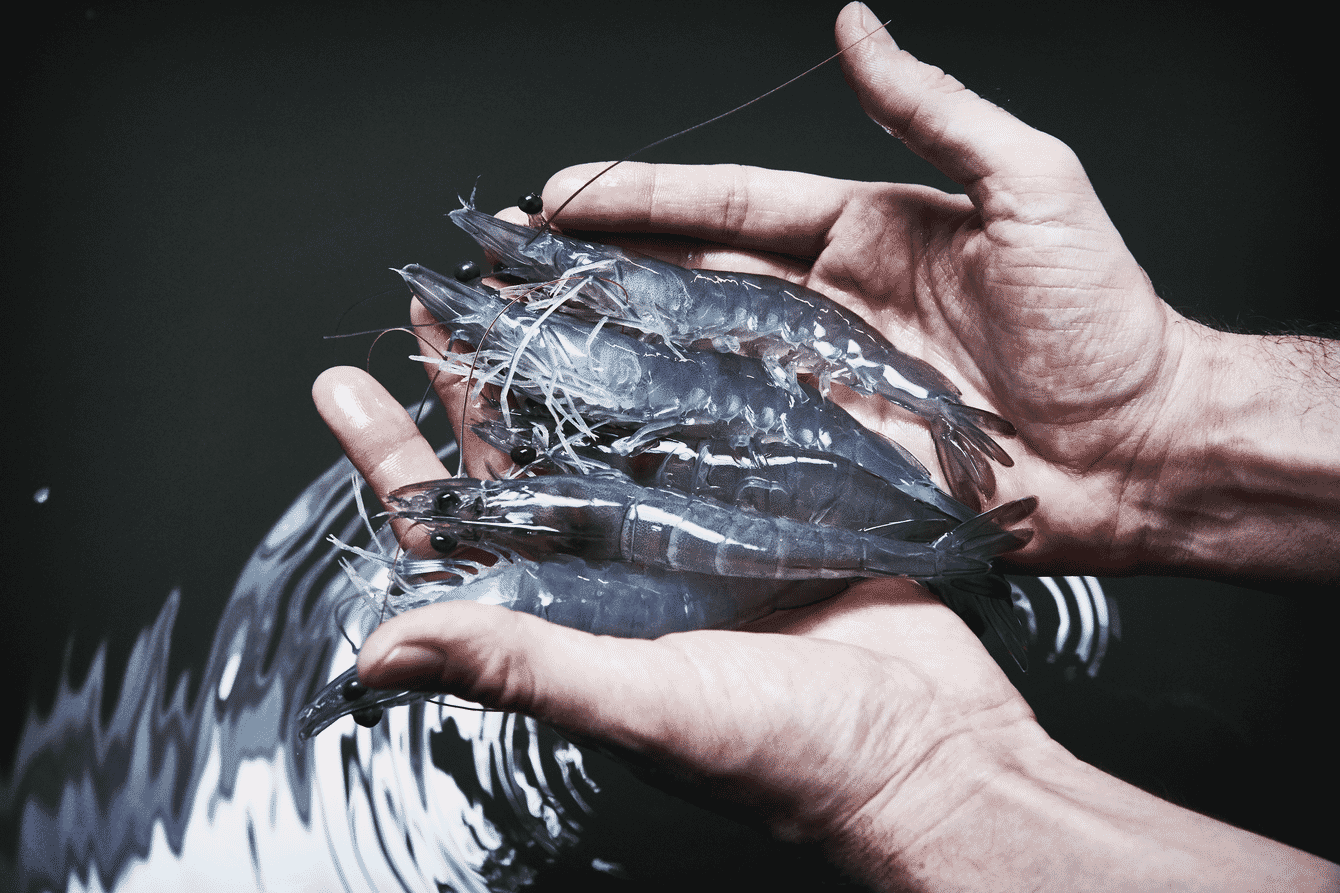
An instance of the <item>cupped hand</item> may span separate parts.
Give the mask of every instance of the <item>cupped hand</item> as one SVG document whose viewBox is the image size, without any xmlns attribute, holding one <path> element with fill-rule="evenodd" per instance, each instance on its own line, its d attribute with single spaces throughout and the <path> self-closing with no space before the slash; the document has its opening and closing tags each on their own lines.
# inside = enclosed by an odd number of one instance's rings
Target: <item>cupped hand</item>
<svg viewBox="0 0 1340 893">
<path fill-rule="evenodd" d="M 837 854 L 868 845 L 873 823 L 894 827 L 898 838 L 924 845 L 954 813 L 965 808 L 988 779 L 1007 771 L 1027 753 L 1054 756 L 1057 749 L 1037 725 L 1029 708 L 963 621 L 914 583 L 888 580 L 863 583 L 827 603 L 772 615 L 746 632 L 702 631 L 644 641 L 592 636 L 493 606 L 457 602 L 416 610 L 387 621 L 368 638 L 359 655 L 359 676 L 367 686 L 445 691 L 493 708 L 521 712 L 639 766 L 654 767 L 657 780 L 710 805 L 763 822 L 783 839 L 823 842 Z M 399 404 L 372 378 L 358 369 L 338 368 L 323 373 L 313 389 L 319 411 L 373 490 L 381 495 L 408 483 L 445 476 L 446 471 Z"/>
<path fill-rule="evenodd" d="M 790 279 L 827 294 L 879 326 L 897 347 L 932 362 L 963 388 L 965 402 L 995 411 L 1015 424 L 1019 437 L 1000 439 L 1016 465 L 997 469 L 999 502 L 1035 494 L 1041 501 L 1033 544 L 1011 558 L 1027 565 L 1129 572 L 1140 559 L 1144 520 L 1138 507 L 1154 485 L 1180 417 L 1171 408 L 1182 368 L 1201 331 L 1159 299 L 1104 211 L 1075 155 L 1060 141 L 1030 128 L 943 73 L 900 50 L 863 5 L 851 4 L 837 21 L 845 75 L 870 117 L 963 187 L 963 195 L 912 185 L 855 182 L 728 165 L 697 167 L 623 164 L 596 181 L 557 215 L 560 228 L 625 234 L 621 242 L 687 266 L 765 273 Z M 846 395 L 847 409 L 903 441 L 935 467 L 926 434 L 909 430 L 898 412 L 878 400 Z M 545 206 L 551 213 L 602 167 L 589 165 L 561 171 L 545 187 Z M 667 243 L 632 234 L 686 235 L 702 242 Z"/>
</svg>

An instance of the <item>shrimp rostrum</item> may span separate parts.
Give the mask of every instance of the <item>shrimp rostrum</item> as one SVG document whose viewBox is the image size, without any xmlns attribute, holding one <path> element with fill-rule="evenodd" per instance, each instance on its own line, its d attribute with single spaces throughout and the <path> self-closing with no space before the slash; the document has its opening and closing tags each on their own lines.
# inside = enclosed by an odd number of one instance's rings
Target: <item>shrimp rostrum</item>
<svg viewBox="0 0 1340 893">
<path fill-rule="evenodd" d="M 547 288 L 519 287 L 515 292 L 548 295 L 562 312 L 612 320 L 679 345 L 710 345 L 714 350 L 759 358 L 775 381 L 795 391 L 800 372 L 817 375 L 823 392 L 834 380 L 866 394 L 877 394 L 920 417 L 930 426 L 939 461 L 954 493 L 971 502 L 971 494 L 994 495 L 995 481 L 988 458 L 1010 467 L 1012 460 L 987 432 L 1012 436 L 1015 428 L 997 414 L 962 403 L 960 390 L 932 365 L 898 350 L 878 330 L 819 292 L 771 276 L 688 269 L 609 246 L 567 238 L 545 228 L 538 231 L 494 218 L 468 207 L 450 213 L 453 221 L 508 265 L 504 272 L 531 282 L 553 281 Z"/>
</svg>

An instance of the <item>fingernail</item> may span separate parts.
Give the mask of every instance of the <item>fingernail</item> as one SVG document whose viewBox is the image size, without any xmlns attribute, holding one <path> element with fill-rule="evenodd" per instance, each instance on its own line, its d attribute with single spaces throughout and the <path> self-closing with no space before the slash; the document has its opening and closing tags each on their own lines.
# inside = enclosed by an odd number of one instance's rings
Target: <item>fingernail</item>
<svg viewBox="0 0 1340 893">
<path fill-rule="evenodd" d="M 412 689 L 437 687 L 441 685 L 446 658 L 442 652 L 426 646 L 406 643 L 393 646 L 389 652 L 364 670 L 360 669 L 359 678 L 365 685 L 382 689 L 401 688 Z"/>
<path fill-rule="evenodd" d="M 866 4 L 861 3 L 861 25 L 867 32 L 871 32 L 870 40 L 876 44 L 883 43 L 892 44 L 896 49 L 896 45 L 886 27 Z M 880 33 L 872 33 L 877 31 Z"/>
</svg>

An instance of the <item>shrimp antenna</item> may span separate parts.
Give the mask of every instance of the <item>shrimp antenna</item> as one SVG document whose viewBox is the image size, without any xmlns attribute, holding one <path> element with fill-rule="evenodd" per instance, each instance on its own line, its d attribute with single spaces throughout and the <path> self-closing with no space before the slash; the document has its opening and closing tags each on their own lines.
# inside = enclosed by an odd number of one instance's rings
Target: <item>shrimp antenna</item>
<svg viewBox="0 0 1340 893">
<path fill-rule="evenodd" d="M 341 313 L 335 324 L 336 333 L 322 336 L 326 339 L 330 339 L 367 334 L 379 330 L 370 330 L 362 332 L 346 333 L 339 333 L 338 330 L 347 316 L 356 308 L 372 300 L 388 296 L 393 293 L 395 289 L 385 289 L 380 293 L 368 296 L 347 307 Z"/>
<path fill-rule="evenodd" d="M 450 709 L 457 709 L 478 712 L 507 712 L 494 708 L 488 708 L 480 706 L 473 706 L 457 703 L 453 703 L 431 698 L 425 698 L 425 702 L 429 703 Z"/>
<path fill-rule="evenodd" d="M 440 367 L 434 370 L 421 398 L 414 419 L 414 425 L 418 427 L 428 407 L 429 395 L 434 392 L 439 377 L 442 371 Z M 426 346 L 435 353 L 438 354 L 439 360 L 444 359 L 445 355 L 434 346 L 426 341 L 419 341 L 422 345 Z M 426 328 L 432 324 L 424 324 Z M 369 366 L 370 364 L 370 350 L 369 352 Z M 412 326 L 417 329 L 420 326 Z"/>
<path fill-rule="evenodd" d="M 553 222 L 573 200 L 598 179 L 620 164 L 630 160 L 646 151 L 734 114 L 778 92 L 842 55 L 891 23 L 890 18 L 854 42 L 781 84 L 731 109 L 699 123 L 640 147 L 623 158 L 611 163 L 588 180 L 565 200 L 543 225 L 541 232 L 551 232 Z"/>
<path fill-rule="evenodd" d="M 505 313 L 522 299 L 518 297 L 510 300 L 504 307 L 500 309 L 482 335 L 474 353 L 469 372 L 466 377 L 461 416 L 462 430 L 465 428 L 470 398 L 471 387 L 477 368 L 479 360 L 479 354 L 492 329 Z M 465 477 L 465 463 L 464 448 L 462 447 L 458 470 L 458 477 Z M 506 394 L 502 398 L 506 400 Z"/>
</svg>

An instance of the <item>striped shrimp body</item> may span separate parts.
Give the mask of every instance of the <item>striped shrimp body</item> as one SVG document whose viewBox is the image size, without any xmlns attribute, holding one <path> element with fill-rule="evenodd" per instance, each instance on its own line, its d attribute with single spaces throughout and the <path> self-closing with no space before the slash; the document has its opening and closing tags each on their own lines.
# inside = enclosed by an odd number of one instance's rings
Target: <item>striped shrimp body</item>
<svg viewBox="0 0 1340 893">
<path fill-rule="evenodd" d="M 776 387 L 758 359 L 691 349 L 675 351 L 558 314 L 536 315 L 491 293 L 412 265 L 400 271 L 415 295 L 456 337 L 479 347 L 471 357 L 450 355 L 438 363 L 446 372 L 473 376 L 479 388 L 489 382 L 517 390 L 548 405 L 559 421 L 589 434 L 591 421 L 632 427 L 637 432 L 616 446 L 628 455 L 671 430 L 694 426 L 705 436 L 773 439 L 808 450 L 822 450 L 840 455 L 918 500 L 956 516 L 964 507 L 938 489 L 922 465 L 900 446 L 866 429 L 849 414 L 804 385 L 795 392 Z"/>
<path fill-rule="evenodd" d="M 594 634 L 636 638 L 656 638 L 666 634 L 712 628 L 733 628 L 783 609 L 801 606 L 833 595 L 847 584 L 841 581 L 820 584 L 732 579 L 554 555 L 536 563 L 509 551 L 484 547 L 495 559 L 492 565 L 442 558 L 434 562 L 414 562 L 424 573 L 408 578 L 398 573 L 399 594 L 388 597 L 380 591 L 367 595 L 386 601 L 391 615 L 432 603 L 467 601 L 494 604 Z M 299 736 L 307 740 L 343 715 L 354 714 L 361 721 L 377 722 L 381 709 L 422 699 L 425 693 L 368 689 L 358 684 L 356 668 L 351 668 L 324 687 L 302 711 L 298 719 Z M 405 564 L 403 559 L 363 552 L 362 557 L 394 569 Z M 429 580 L 443 572 L 450 574 L 450 580 Z"/>
<path fill-rule="evenodd" d="M 431 533 L 463 539 L 483 539 L 525 552 L 561 552 L 595 560 L 623 561 L 679 571 L 774 580 L 898 576 L 933 582 L 989 574 L 991 558 L 1025 545 L 1032 532 L 1006 530 L 1023 519 L 1037 506 L 1033 497 L 1008 503 L 964 523 L 928 544 L 758 514 L 667 490 L 641 487 L 621 475 L 602 475 L 562 475 L 494 481 L 457 478 L 410 485 L 388 494 L 396 516 L 423 524 Z"/>
<path fill-rule="evenodd" d="M 495 420 L 475 426 L 475 432 L 497 448 L 524 458 L 528 447 L 536 456 L 535 465 L 569 473 L 583 473 L 593 463 L 618 469 L 640 485 L 668 489 L 776 516 L 924 542 L 935 539 L 975 514 L 965 506 L 952 514 L 922 502 L 840 456 L 777 443 L 738 442 L 728 439 L 663 439 L 628 457 L 610 448 L 614 434 L 606 434 L 598 444 L 585 445 L 555 434 L 531 417 L 513 428 Z"/>
<path fill-rule="evenodd" d="M 816 373 L 824 390 L 835 380 L 863 393 L 878 394 L 925 419 L 932 431 L 938 459 L 956 494 L 994 495 L 995 479 L 987 458 L 1010 467 L 1012 460 L 986 431 L 1012 436 L 1013 425 L 993 413 L 963 404 L 959 389 L 930 364 L 898 351 L 881 333 L 831 299 L 815 291 L 771 276 L 686 269 L 666 262 L 630 254 L 619 249 L 512 224 L 467 207 L 450 213 L 454 222 L 509 265 L 507 272 L 531 281 L 581 281 L 578 289 L 560 287 L 562 311 L 610 319 L 678 344 L 709 343 L 714 350 L 757 357 L 776 382 L 797 391 L 796 374 Z"/>
</svg>

